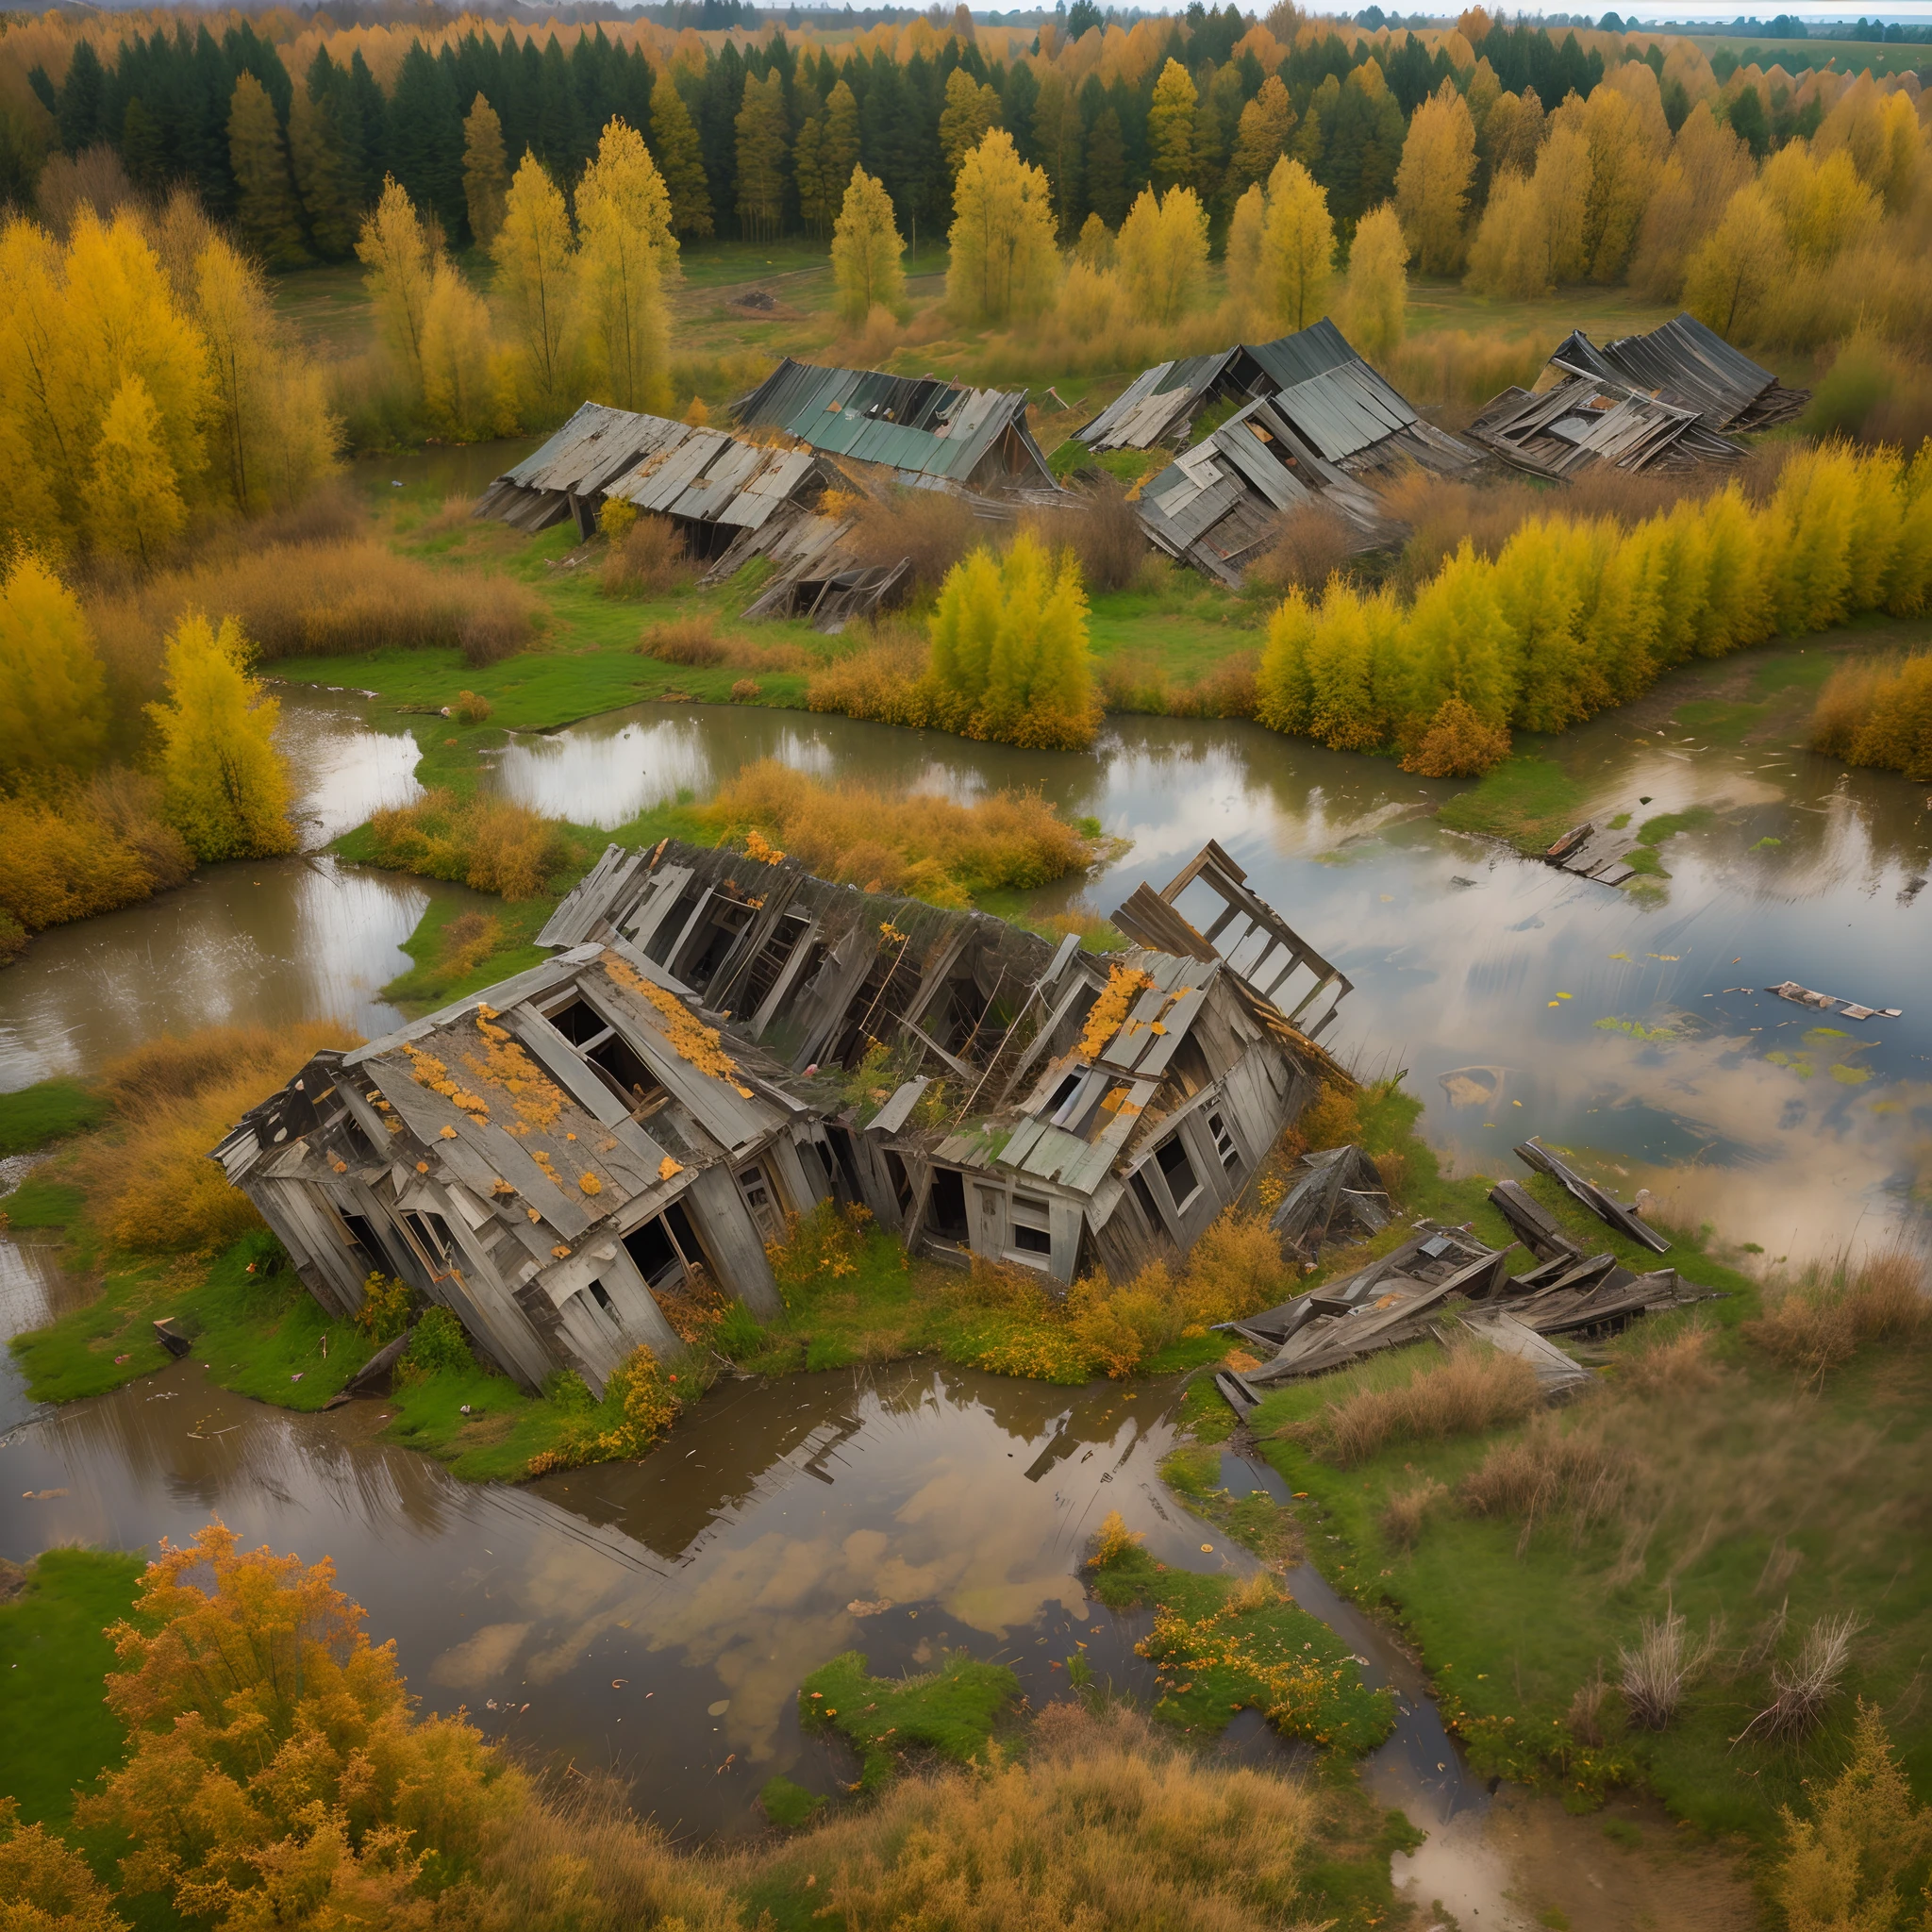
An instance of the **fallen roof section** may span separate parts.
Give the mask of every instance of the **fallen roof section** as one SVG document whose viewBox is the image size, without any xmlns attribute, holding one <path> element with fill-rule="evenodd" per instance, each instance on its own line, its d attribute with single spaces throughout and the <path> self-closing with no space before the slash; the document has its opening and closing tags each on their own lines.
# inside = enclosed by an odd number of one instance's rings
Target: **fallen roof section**
<svg viewBox="0 0 1932 1932">
<path fill-rule="evenodd" d="M 1524 469 L 1567 478 L 1601 463 L 1631 471 L 1736 462 L 1745 452 L 1724 432 L 1751 432 L 1793 420 L 1808 402 L 1808 391 L 1790 390 L 1688 313 L 1644 336 L 1626 337 L 1598 347 L 1578 330 L 1558 345 L 1548 365 L 1555 381 L 1533 391 L 1512 387 L 1493 399 L 1469 426 L 1468 435 Z"/>
<path fill-rule="evenodd" d="M 602 501 L 614 499 L 673 519 L 696 555 L 709 557 L 727 546 L 741 533 L 798 513 L 836 479 L 836 472 L 810 451 L 779 449 L 747 441 L 720 431 L 586 402 L 543 445 L 493 482 L 472 512 L 476 518 L 495 518 L 532 534 L 575 516 L 580 536 L 591 536 Z"/>
<path fill-rule="evenodd" d="M 1058 494 L 1058 487 L 1026 423 L 1027 393 L 965 388 L 930 377 L 902 377 L 879 372 L 808 364 L 787 358 L 763 383 L 734 406 L 734 419 L 744 428 L 778 428 L 823 454 L 884 468 L 904 485 L 998 491 L 1035 488 Z"/>
<path fill-rule="evenodd" d="M 1413 465 L 1446 473 L 1469 467 L 1476 454 L 1431 425 L 1357 352 L 1326 318 L 1308 328 L 1274 341 L 1166 363 L 1145 372 L 1074 437 L 1096 452 L 1186 443 L 1212 404 L 1235 403 L 1235 412 L 1182 451 L 1174 463 L 1143 486 L 1138 500 L 1146 535 L 1168 554 L 1230 584 L 1239 583 L 1248 562 L 1272 540 L 1281 515 L 1318 506 L 1339 514 L 1364 549 L 1391 541 L 1397 528 L 1383 513 L 1370 485 Z"/>
</svg>

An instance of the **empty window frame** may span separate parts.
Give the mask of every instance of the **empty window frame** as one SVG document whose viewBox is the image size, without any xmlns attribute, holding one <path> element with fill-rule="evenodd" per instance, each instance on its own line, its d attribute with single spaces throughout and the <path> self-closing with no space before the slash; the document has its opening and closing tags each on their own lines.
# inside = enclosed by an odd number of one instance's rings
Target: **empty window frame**
<svg viewBox="0 0 1932 1932">
<path fill-rule="evenodd" d="M 964 1246 L 970 1241 L 963 1179 L 958 1171 L 946 1168 L 935 1168 L 932 1174 L 926 1217 L 928 1229 L 936 1237 Z"/>
<path fill-rule="evenodd" d="M 784 1209 L 766 1167 L 756 1161 L 737 1171 L 737 1181 L 743 1200 L 761 1234 L 767 1241 L 780 1241 L 784 1235 Z"/>
<path fill-rule="evenodd" d="M 586 1001 L 577 997 L 544 1016 L 577 1048 L 584 1060 L 618 1098 L 638 1114 L 656 1111 L 669 1096 L 650 1068 L 621 1033 Z"/>
<path fill-rule="evenodd" d="M 1180 1135 L 1176 1133 L 1156 1150 L 1155 1158 L 1165 1180 L 1176 1212 L 1185 1212 L 1200 1191 L 1200 1185 Z"/>
<path fill-rule="evenodd" d="M 903 1159 L 896 1152 L 886 1150 L 883 1156 L 884 1166 L 900 1211 L 903 1215 L 911 1207 L 913 1199 L 912 1186 Z"/>
<path fill-rule="evenodd" d="M 675 1287 L 689 1274 L 704 1267 L 705 1258 L 698 1236 L 681 1202 L 675 1201 L 663 1211 L 623 1237 L 625 1247 L 651 1288 Z"/>
<path fill-rule="evenodd" d="M 1238 1172 L 1241 1164 L 1241 1156 L 1223 1111 L 1214 1111 L 1208 1114 L 1208 1126 L 1224 1169 L 1231 1174 Z"/>
<path fill-rule="evenodd" d="M 1144 1170 L 1138 1170 L 1130 1176 L 1130 1187 L 1145 1219 L 1150 1231 L 1158 1236 L 1165 1232 L 1166 1224 Z"/>
<path fill-rule="evenodd" d="M 1046 1257 L 1052 1252 L 1049 1203 L 1045 1200 L 1015 1193 L 1011 1201 L 1011 1217 L 1012 1247 L 1024 1254 Z"/>
</svg>

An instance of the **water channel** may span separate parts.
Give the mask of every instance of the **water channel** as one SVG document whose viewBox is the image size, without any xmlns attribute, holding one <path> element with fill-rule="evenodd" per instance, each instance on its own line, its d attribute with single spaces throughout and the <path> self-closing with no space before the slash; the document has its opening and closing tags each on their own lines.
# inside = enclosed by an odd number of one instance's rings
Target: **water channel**
<svg viewBox="0 0 1932 1932">
<path fill-rule="evenodd" d="M 1465 1172 L 1512 1173 L 1509 1144 L 1530 1132 L 1608 1154 L 1624 1179 L 1770 1258 L 1924 1233 L 1913 1194 L 1932 1179 L 1932 1009 L 1926 1006 L 1932 814 L 1919 790 L 1784 747 L 1724 750 L 1670 724 L 1662 704 L 1598 722 L 1564 747 L 1602 811 L 1711 810 L 1710 822 L 1664 848 L 1671 877 L 1640 901 L 1444 830 L 1430 814 L 1451 789 L 1239 725 L 1117 719 L 1093 757 L 1043 757 L 828 719 L 739 708 L 642 707 L 506 746 L 491 780 L 515 797 L 604 826 L 767 755 L 818 773 L 971 794 L 1024 784 L 1130 842 L 1105 873 L 1041 896 L 1107 912 L 1144 878 L 1158 885 L 1209 836 L 1356 985 L 1328 1042 L 1366 1071 L 1405 1069 L 1433 1146 Z M 791 1694 L 806 1670 L 855 1646 L 882 1673 L 927 1665 L 951 1647 L 1011 1661 L 1034 1703 L 1064 1691 L 1063 1659 L 1080 1644 L 1101 1676 L 1143 1692 L 1152 1679 L 1132 1647 L 1146 1621 L 1103 1611 L 1078 1584 L 1078 1553 L 1102 1514 L 1117 1507 L 1169 1563 L 1246 1567 L 1158 1482 L 1175 1391 L 1057 1390 L 921 1364 L 716 1390 L 651 1461 L 558 1475 L 520 1490 L 465 1487 L 416 1454 L 380 1441 L 381 1404 L 297 1418 L 221 1393 L 193 1358 L 106 1397 L 37 1416 L 0 1357 L 0 1555 L 18 1559 L 63 1540 L 133 1547 L 188 1536 L 217 1513 L 251 1542 L 329 1556 L 430 1707 L 467 1706 L 494 1735 L 635 1775 L 640 1804 L 687 1833 L 750 1828 L 757 1788 L 775 1771 L 824 1790 L 850 1769 L 799 1730 Z M 462 890 L 367 873 L 317 855 L 215 869 L 163 900 L 44 936 L 0 980 L 0 1087 L 92 1068 L 164 1028 L 339 1015 L 371 1034 L 401 1018 L 380 996 L 430 895 Z M 1403 1654 L 1305 1568 L 1289 1582 L 1399 1693 L 1402 1725 L 1367 1769 L 1372 1787 L 1433 1835 L 1399 1875 L 1471 1924 L 1524 1924 L 1479 1838 L 1486 1792 L 1470 1784 Z M 284 692 L 309 845 L 412 791 L 413 741 L 379 697 Z M 41 1247 L 0 1240 L 0 1329 L 35 1325 L 81 1293 Z M 1788 977 L 1906 1014 L 1824 1031 L 1760 989 Z M 1293 1755 L 1244 1718 L 1223 1748 L 1278 1760 Z M 1280 1486 L 1271 1471 L 1229 1458 L 1230 1487 Z"/>
</svg>

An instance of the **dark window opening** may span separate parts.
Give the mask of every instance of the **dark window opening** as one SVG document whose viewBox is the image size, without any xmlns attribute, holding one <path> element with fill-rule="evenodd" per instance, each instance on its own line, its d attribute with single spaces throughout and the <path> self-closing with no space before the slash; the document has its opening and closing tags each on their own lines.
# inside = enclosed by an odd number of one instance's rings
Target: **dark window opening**
<svg viewBox="0 0 1932 1932">
<path fill-rule="evenodd" d="M 708 922 L 708 932 L 699 935 L 699 949 L 680 977 L 700 993 L 705 992 L 752 917 L 751 908 L 736 907 L 727 902 L 714 912 Z"/>
<path fill-rule="evenodd" d="M 884 1162 L 888 1176 L 902 1214 L 910 1208 L 913 1198 L 913 1191 L 904 1161 L 898 1154 L 889 1150 L 884 1155 Z"/>
<path fill-rule="evenodd" d="M 1224 1168 L 1231 1174 L 1240 1168 L 1241 1156 L 1223 1115 L 1219 1113 L 1210 1113 L 1208 1118 L 1208 1128 Z"/>
<path fill-rule="evenodd" d="M 936 1168 L 933 1173 L 928 1204 L 927 1222 L 930 1232 L 941 1238 L 964 1245 L 970 1241 L 966 1201 L 962 1177 L 957 1170 Z"/>
<path fill-rule="evenodd" d="M 1176 1210 L 1184 1210 L 1199 1191 L 1200 1187 L 1181 1138 L 1177 1134 L 1158 1149 L 1155 1157 L 1164 1177 Z"/>
<path fill-rule="evenodd" d="M 1144 1171 L 1136 1171 L 1131 1179 L 1132 1191 L 1143 1213 L 1151 1232 L 1158 1234 L 1164 1232 L 1166 1224 L 1158 1206 Z"/>
<path fill-rule="evenodd" d="M 673 1202 L 664 1211 L 663 1217 L 688 1266 L 693 1268 L 706 1266 L 706 1254 L 698 1234 L 682 1202 Z"/>
<path fill-rule="evenodd" d="M 991 1000 L 972 978 L 954 978 L 948 982 L 943 995 L 930 1008 L 924 1029 L 951 1053 L 962 1058 L 968 1057 L 970 1048 L 989 1010 Z"/>
<path fill-rule="evenodd" d="M 1049 1203 L 1042 1199 L 1016 1194 L 1011 1200 L 1012 1246 L 1020 1251 L 1049 1256 L 1052 1249 Z"/>
<path fill-rule="evenodd" d="M 830 1060 L 848 1071 L 857 1066 L 876 1033 L 881 1032 L 886 1015 L 884 995 L 909 946 L 880 950 L 857 994 L 845 1007 L 846 1026 L 838 1039 Z M 907 983 L 902 979 L 897 982 L 903 994 Z"/>
<path fill-rule="evenodd" d="M 610 1037 L 592 1049 L 585 1058 L 620 1099 L 635 1111 L 653 1100 L 668 1097 L 654 1073 L 621 1035 L 613 1031 Z"/>
<path fill-rule="evenodd" d="M 654 1289 L 680 1278 L 684 1272 L 684 1263 L 661 1216 L 651 1219 L 624 1238 L 624 1244 L 646 1282 Z"/>
<path fill-rule="evenodd" d="M 1167 1072 L 1170 1078 L 1177 1081 L 1182 1098 L 1190 1098 L 1210 1084 L 1213 1077 L 1199 1041 L 1191 1035 L 1182 1041 L 1170 1058 Z"/>
<path fill-rule="evenodd" d="M 1084 1076 L 1077 1071 L 1065 1076 L 1050 1096 L 1044 1110 L 1049 1117 L 1058 1113 L 1072 1098 L 1079 1087 Z"/>
<path fill-rule="evenodd" d="M 390 1265 L 386 1257 L 386 1253 L 372 1224 L 361 1215 L 340 1210 L 342 1223 L 352 1237 L 355 1244 L 367 1257 L 373 1269 L 387 1272 Z"/>
<path fill-rule="evenodd" d="M 587 1002 L 579 998 L 546 1016 L 550 1024 L 574 1044 L 583 1046 L 610 1030 L 608 1023 Z"/>
<path fill-rule="evenodd" d="M 455 1243 L 447 1224 L 441 1216 L 430 1210 L 407 1211 L 402 1218 L 416 1237 L 433 1273 L 446 1272 L 454 1266 Z"/>
<path fill-rule="evenodd" d="M 764 1005 L 807 927 L 806 920 L 788 915 L 780 918 L 776 926 L 754 959 L 738 1001 L 739 1010 L 747 1017 L 755 1015 Z"/>
<path fill-rule="evenodd" d="M 608 1314 L 615 1315 L 614 1306 L 609 1295 L 600 1280 L 593 1280 L 589 1284 L 588 1291 L 599 1307 Z"/>
<path fill-rule="evenodd" d="M 863 1203 L 864 1195 L 860 1185 L 852 1140 L 849 1131 L 838 1125 L 827 1125 L 827 1139 L 836 1159 L 838 1174 L 842 1175 L 848 1192 L 846 1197 L 854 1204 Z"/>
</svg>

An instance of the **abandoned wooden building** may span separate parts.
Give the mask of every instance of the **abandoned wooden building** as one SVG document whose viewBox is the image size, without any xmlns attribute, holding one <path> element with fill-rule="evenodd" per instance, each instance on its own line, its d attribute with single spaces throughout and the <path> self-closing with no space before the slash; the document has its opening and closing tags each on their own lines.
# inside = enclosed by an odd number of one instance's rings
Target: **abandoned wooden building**
<svg viewBox="0 0 1932 1932">
<path fill-rule="evenodd" d="M 1468 427 L 1469 436 L 1520 468 L 1557 477 L 1572 477 L 1600 464 L 1633 471 L 1737 462 L 1745 451 L 1731 436 L 1793 421 L 1808 403 L 1808 391 L 1789 389 L 1688 313 L 1645 335 L 1623 338 L 1597 348 L 1578 330 L 1558 345 L 1537 390 L 1507 389 L 1489 403 Z"/>
<path fill-rule="evenodd" d="M 788 357 L 757 389 L 732 406 L 733 418 L 743 429 L 780 429 L 812 450 L 875 470 L 882 478 L 906 487 L 939 488 L 994 495 L 1033 489 L 1056 495 L 1060 489 L 1027 425 L 1027 392 L 967 388 L 929 376 L 914 377 L 800 362 Z"/>
<path fill-rule="evenodd" d="M 1376 499 L 1375 486 L 1414 466 L 1450 474 L 1473 464 L 1477 454 L 1429 424 L 1357 353 L 1331 321 L 1268 343 L 1248 344 L 1152 367 L 1074 436 L 1094 451 L 1176 447 L 1175 460 L 1143 486 L 1137 500 L 1144 531 L 1159 549 L 1223 581 L 1238 585 L 1248 563 L 1272 541 L 1283 515 L 1316 506 L 1336 514 L 1364 548 L 1389 541 L 1396 530 Z"/>
<path fill-rule="evenodd" d="M 458 1315 L 479 1350 L 527 1387 L 567 1366 L 597 1389 L 633 1346 L 675 1347 L 671 1313 L 696 1275 L 768 1319 L 781 1307 L 765 1247 L 824 1199 L 862 1205 L 914 1249 L 963 1266 L 973 1256 L 1028 1268 L 1061 1285 L 1094 1266 L 1124 1277 L 1159 1254 L 1184 1250 L 1254 1182 L 1275 1141 L 1325 1079 L 1348 1080 L 1319 1043 L 1350 983 L 1250 891 L 1236 862 L 1211 843 L 1158 893 L 1143 884 L 1114 915 L 1131 948 L 1099 957 L 992 918 L 826 883 L 783 857 L 666 842 L 644 854 L 611 847 L 543 928 L 549 961 L 351 1052 L 325 1051 L 242 1121 L 214 1153 L 285 1244 L 311 1292 L 335 1312 L 352 1313 L 372 1273 L 397 1277 Z"/>
</svg>

